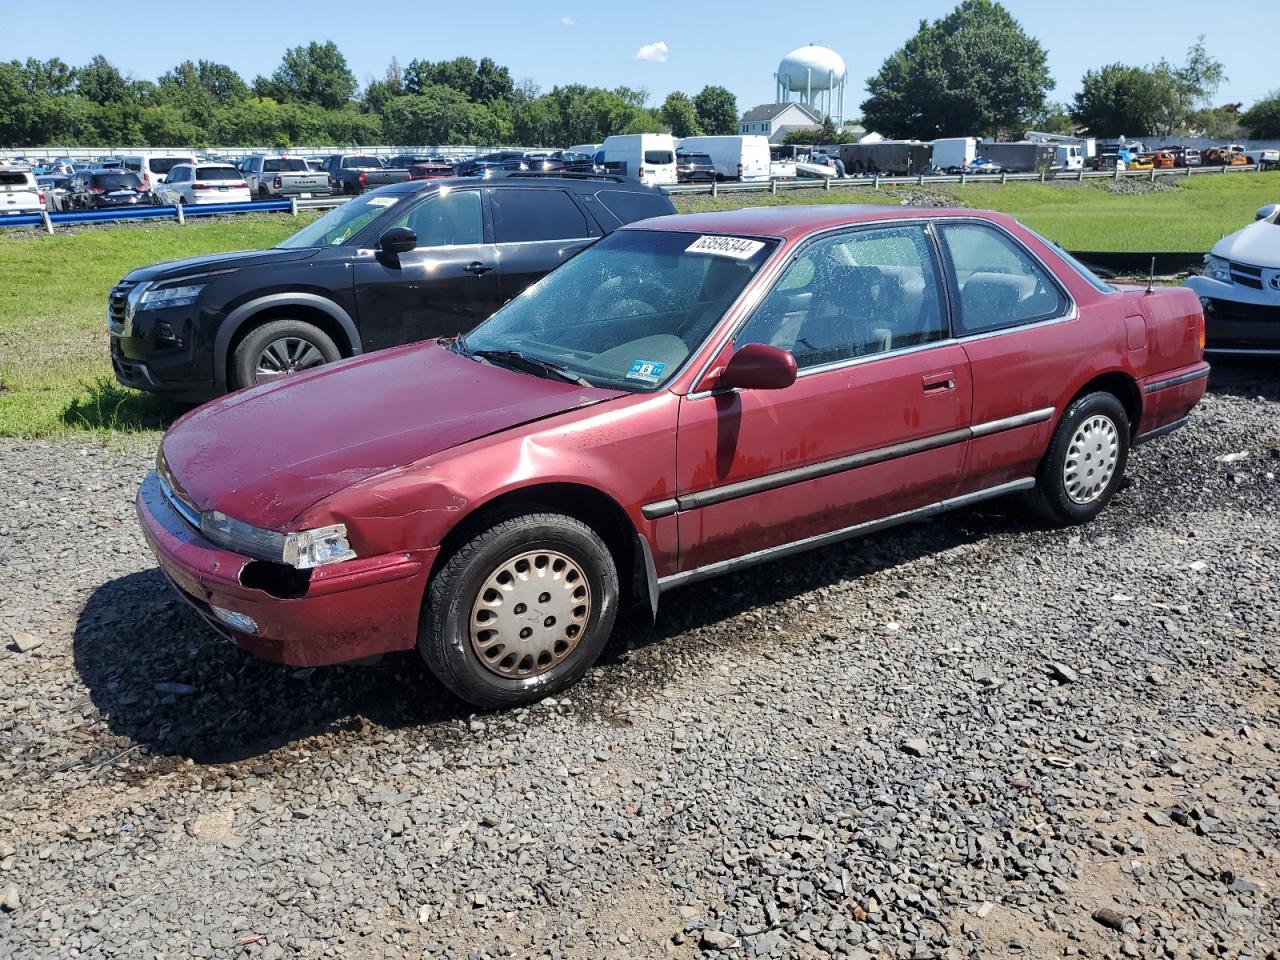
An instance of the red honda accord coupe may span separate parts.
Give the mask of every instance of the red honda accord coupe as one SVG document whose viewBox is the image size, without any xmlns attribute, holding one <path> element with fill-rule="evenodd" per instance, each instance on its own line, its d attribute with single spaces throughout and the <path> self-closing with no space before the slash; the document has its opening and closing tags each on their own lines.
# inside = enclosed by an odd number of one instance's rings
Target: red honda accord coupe
<svg viewBox="0 0 1280 960">
<path fill-rule="evenodd" d="M 189 414 L 170 429 L 137 501 L 143 529 L 166 576 L 215 628 L 255 655 L 298 666 L 332 664 L 417 646 L 438 678 L 460 697 L 486 708 L 527 703 L 572 685 L 595 661 L 629 602 L 655 612 L 662 592 L 711 576 L 1005 494 L 1023 492 L 1043 515 L 1066 525 L 1091 520 L 1120 484 L 1130 447 L 1180 427 L 1206 388 L 1201 305 L 1189 289 L 1122 289 L 1102 282 L 1069 257 L 1005 215 L 961 210 L 797 206 L 657 218 L 622 228 L 566 262 L 463 337 L 365 355 L 225 397 Z"/>
</svg>

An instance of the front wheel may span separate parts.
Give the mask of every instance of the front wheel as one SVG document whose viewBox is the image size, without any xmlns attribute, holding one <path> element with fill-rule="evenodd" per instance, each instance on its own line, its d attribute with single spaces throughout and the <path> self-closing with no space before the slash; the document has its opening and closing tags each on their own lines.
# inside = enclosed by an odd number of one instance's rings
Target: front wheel
<svg viewBox="0 0 1280 960">
<path fill-rule="evenodd" d="M 1047 453 L 1041 463 L 1031 497 L 1032 508 L 1047 519 L 1060 524 L 1082 524 L 1095 518 L 1112 498 L 1123 477 L 1130 444 L 1130 423 L 1123 404 L 1112 393 L 1098 392 L 1079 398 L 1069 406 L 1055 431 Z"/>
<path fill-rule="evenodd" d="M 481 708 L 508 708 L 532 703 L 576 683 L 597 659 L 610 637 L 618 605 L 619 589 L 616 564 L 607 546 L 590 527 L 571 517 L 550 513 L 527 513 L 508 518 L 480 533 L 451 554 L 429 586 L 418 642 L 420 652 L 437 678 L 457 696 Z"/>
<path fill-rule="evenodd" d="M 317 327 L 301 320 L 281 319 L 269 322 L 249 333 L 234 351 L 232 365 L 233 389 L 266 383 L 340 359 L 341 353 L 332 339 Z"/>
</svg>

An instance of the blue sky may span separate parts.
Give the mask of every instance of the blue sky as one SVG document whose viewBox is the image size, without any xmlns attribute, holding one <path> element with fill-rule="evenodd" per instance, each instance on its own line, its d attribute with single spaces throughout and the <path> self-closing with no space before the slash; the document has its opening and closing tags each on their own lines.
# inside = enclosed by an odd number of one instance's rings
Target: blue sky
<svg viewBox="0 0 1280 960">
<path fill-rule="evenodd" d="M 514 78 L 532 77 L 544 90 L 567 82 L 647 88 L 655 105 L 676 88 L 693 94 L 707 83 L 721 83 L 735 92 L 741 109 L 773 100 L 773 73 L 785 52 L 812 41 L 832 47 L 844 57 L 850 73 L 847 112 L 856 115 L 867 77 L 914 31 L 920 18 L 939 18 L 955 6 L 955 0 L 932 0 L 900 4 L 846 0 L 810 4 L 772 1 L 713 5 L 636 0 L 579 2 L 563 0 L 492 0 L 464 5 L 456 16 L 445 2 L 360 3 L 355 0 L 294 0 L 283 5 L 228 2 L 188 6 L 192 20 L 163 5 L 130 6 L 99 0 L 65 0 L 55 5 L 0 0 L 5 28 L 0 34 L 0 59 L 59 56 L 76 66 L 100 52 L 134 78 L 150 79 L 182 60 L 204 58 L 228 63 L 248 79 L 274 70 L 285 47 L 314 40 L 335 40 L 361 83 L 383 74 L 391 57 L 439 60 L 459 55 L 488 56 L 509 67 Z M 1280 0 L 1238 0 L 1222 8 L 1202 0 L 1162 0 L 1157 8 L 1138 2 L 1079 5 L 1041 0 L 1005 0 L 1005 5 L 1047 49 L 1058 100 L 1068 101 L 1085 69 L 1111 62 L 1146 63 L 1165 57 L 1177 63 L 1199 33 L 1204 33 L 1210 52 L 1227 65 L 1228 80 L 1216 100 L 1251 102 L 1280 86 L 1273 43 L 1280 30 Z M 260 28 L 278 10 L 284 29 Z M 635 59 L 642 46 L 649 48 L 649 60 Z M 731 16 L 716 17 L 716 10 L 734 10 Z"/>
</svg>

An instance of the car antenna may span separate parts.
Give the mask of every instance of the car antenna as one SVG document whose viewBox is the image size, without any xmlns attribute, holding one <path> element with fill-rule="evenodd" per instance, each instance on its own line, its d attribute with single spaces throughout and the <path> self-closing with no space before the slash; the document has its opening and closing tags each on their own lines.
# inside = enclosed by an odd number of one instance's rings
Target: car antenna
<svg viewBox="0 0 1280 960">
<path fill-rule="evenodd" d="M 1149 295 L 1153 293 L 1156 258 L 1153 254 L 1151 261 L 1149 276 L 1149 281 L 1145 293 Z"/>
</svg>

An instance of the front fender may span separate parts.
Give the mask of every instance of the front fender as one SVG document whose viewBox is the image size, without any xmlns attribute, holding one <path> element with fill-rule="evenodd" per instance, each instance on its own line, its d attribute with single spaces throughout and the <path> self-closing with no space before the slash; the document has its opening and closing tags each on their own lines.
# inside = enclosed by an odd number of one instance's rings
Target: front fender
<svg viewBox="0 0 1280 960">
<path fill-rule="evenodd" d="M 227 361 L 231 345 L 238 330 L 254 316 L 264 310 L 287 306 L 298 306 L 321 311 L 338 323 L 343 330 L 351 347 L 351 356 L 362 354 L 362 345 L 358 330 L 352 318 L 342 307 L 324 296 L 299 291 L 274 293 L 254 299 L 235 308 L 224 318 L 217 331 L 214 342 L 214 377 L 219 393 L 228 390 L 227 377 Z"/>
</svg>

